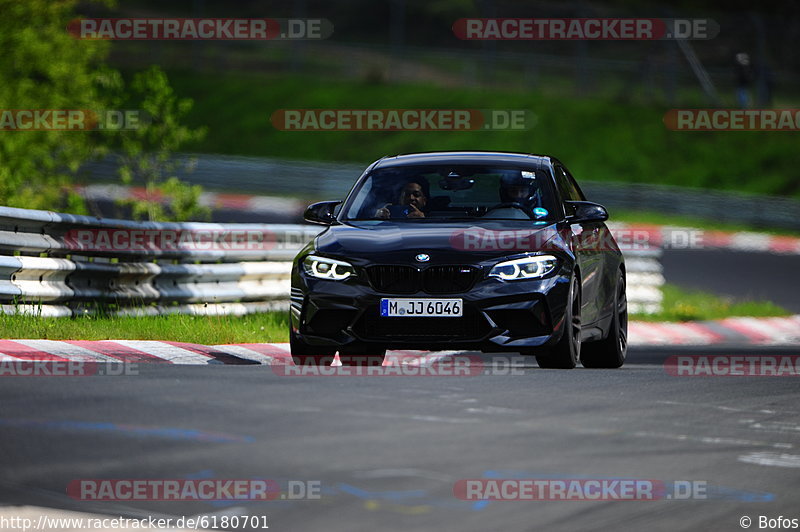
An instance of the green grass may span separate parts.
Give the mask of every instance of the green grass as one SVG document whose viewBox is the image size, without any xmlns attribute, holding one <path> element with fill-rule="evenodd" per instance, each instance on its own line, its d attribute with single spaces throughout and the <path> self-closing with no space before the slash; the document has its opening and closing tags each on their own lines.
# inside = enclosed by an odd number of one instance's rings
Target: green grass
<svg viewBox="0 0 800 532">
<path fill-rule="evenodd" d="M 288 313 L 278 312 L 240 316 L 193 316 L 179 315 L 136 317 L 100 317 L 90 316 L 71 318 L 44 318 L 28 315 L 0 314 L 0 330 L 4 331 L 2 337 L 8 339 L 105 340 L 116 339 L 174 341 L 209 345 L 239 343 L 261 343 L 288 342 Z M 791 315 L 788 311 L 769 302 L 736 301 L 701 292 L 688 292 L 671 285 L 664 285 L 664 307 L 661 313 L 646 315 L 631 315 L 631 320 L 654 321 L 672 321 L 711 320 L 734 316 L 746 316 L 759 317 Z"/>
<path fill-rule="evenodd" d="M 741 316 L 756 317 L 788 316 L 792 313 L 773 303 L 766 301 L 737 300 L 699 291 L 688 291 L 673 285 L 667 284 L 663 288 L 663 300 L 662 311 L 656 314 L 639 314 L 630 316 L 632 320 L 650 321 L 668 321 L 672 322 L 716 320 L 731 317 Z"/>
<path fill-rule="evenodd" d="M 216 76 L 184 71 L 171 71 L 169 77 L 178 94 L 195 99 L 195 106 L 186 120 L 191 126 L 209 125 L 209 133 L 203 142 L 185 149 L 214 153 L 328 161 L 345 161 L 366 164 L 383 155 L 419 151 L 474 149 L 516 151 L 551 154 L 563 160 L 579 180 L 651 183 L 710 188 L 800 197 L 800 180 L 796 179 L 800 158 L 795 132 L 678 132 L 667 130 L 662 120 L 667 108 L 607 101 L 596 98 L 578 98 L 514 89 L 495 89 L 408 84 L 398 85 L 352 81 L 335 81 L 296 76 L 229 72 Z M 415 132 L 281 131 L 272 126 L 269 119 L 275 110 L 298 108 L 331 108 L 336 109 L 405 108 L 526 109 L 538 118 L 534 127 L 526 131 Z"/>
<path fill-rule="evenodd" d="M 70 318 L 45 318 L 28 315 L 0 314 L 0 329 L 3 338 L 66 340 L 103 340 L 114 339 L 176 341 L 208 345 L 239 343 L 267 343 L 288 341 L 288 313 L 275 312 L 242 316 L 199 316 L 177 315 L 134 317 L 96 317 L 90 316 Z"/>
</svg>

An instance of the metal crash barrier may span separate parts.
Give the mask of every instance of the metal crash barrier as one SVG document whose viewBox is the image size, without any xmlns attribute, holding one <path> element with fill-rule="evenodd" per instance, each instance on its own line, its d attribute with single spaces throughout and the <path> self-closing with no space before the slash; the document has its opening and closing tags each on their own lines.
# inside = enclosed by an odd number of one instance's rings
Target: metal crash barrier
<svg viewBox="0 0 800 532">
<path fill-rule="evenodd" d="M 67 316 L 99 311 L 127 315 L 147 315 L 167 313 L 241 314 L 288 308 L 291 261 L 301 247 L 319 233 L 320 227 L 298 225 L 183 223 L 137 222 L 4 207 L 0 207 L 0 299 L 4 313 L 21 312 L 52 316 Z"/>
</svg>

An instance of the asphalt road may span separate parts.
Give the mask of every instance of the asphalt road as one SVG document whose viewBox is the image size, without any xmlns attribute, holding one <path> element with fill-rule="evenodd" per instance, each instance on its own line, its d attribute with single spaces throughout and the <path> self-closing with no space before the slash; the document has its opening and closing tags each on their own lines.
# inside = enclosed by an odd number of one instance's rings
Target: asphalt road
<svg viewBox="0 0 800 532">
<path fill-rule="evenodd" d="M 213 512 L 265 515 L 271 531 L 427 530 L 451 531 L 591 530 L 740 530 L 739 517 L 749 515 L 757 528 L 758 515 L 800 517 L 797 501 L 800 434 L 797 377 L 671 377 L 662 361 L 675 350 L 632 350 L 628 363 L 621 370 L 540 370 L 531 362 L 520 374 L 466 377 L 284 377 L 263 366 L 139 366 L 140 375 L 123 377 L 5 378 L 0 383 L 0 503 L 30 504 L 132 516 L 161 515 L 179 516 Z M 84 502 L 65 496 L 69 481 L 88 478 L 115 479 L 255 478 L 321 482 L 320 500 L 219 503 L 193 502 Z M 618 478 L 705 482 L 707 499 L 643 501 L 515 501 L 476 503 L 454 498 L 453 485 L 458 479 L 493 478 L 605 479 Z M 795 348 L 771 352 L 797 355 Z"/>
</svg>

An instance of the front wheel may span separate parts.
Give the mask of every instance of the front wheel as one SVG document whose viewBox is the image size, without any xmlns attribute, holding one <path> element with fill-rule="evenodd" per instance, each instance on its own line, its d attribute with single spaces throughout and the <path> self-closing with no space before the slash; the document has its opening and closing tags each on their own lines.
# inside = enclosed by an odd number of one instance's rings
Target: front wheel
<svg viewBox="0 0 800 532">
<path fill-rule="evenodd" d="M 553 369 L 571 369 L 575 368 L 581 353 L 581 297 L 576 274 L 572 279 L 570 284 L 567 307 L 565 312 L 563 330 L 562 335 L 558 343 L 545 354 L 535 356 L 540 368 Z"/>
<path fill-rule="evenodd" d="M 290 346 L 292 358 L 296 366 L 330 366 L 334 358 L 336 348 L 314 346 L 306 344 L 303 340 L 290 333 Z"/>
<path fill-rule="evenodd" d="M 627 311 L 626 282 L 624 273 L 620 270 L 615 291 L 614 304 L 614 312 L 609 332 L 605 339 L 593 342 L 588 342 L 583 346 L 580 356 L 583 366 L 587 368 L 620 368 L 624 363 L 628 347 L 627 334 L 628 316 Z"/>
</svg>

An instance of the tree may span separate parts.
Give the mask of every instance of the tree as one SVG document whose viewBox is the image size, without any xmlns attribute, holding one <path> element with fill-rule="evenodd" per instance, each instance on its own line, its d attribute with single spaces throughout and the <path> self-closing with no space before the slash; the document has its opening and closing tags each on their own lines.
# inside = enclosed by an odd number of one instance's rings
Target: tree
<svg viewBox="0 0 800 532">
<path fill-rule="evenodd" d="M 63 210 L 75 213 L 86 213 L 85 203 L 73 187 L 79 166 L 91 159 L 110 155 L 121 159 L 120 177 L 124 183 L 131 183 L 134 178 L 141 179 L 152 195 L 150 200 L 131 202 L 134 213 L 139 218 L 176 220 L 205 213 L 199 206 L 200 187 L 186 185 L 170 174 L 177 166 L 171 160 L 172 153 L 185 143 L 201 137 L 205 131 L 189 129 L 179 122 L 192 105 L 191 100 L 178 98 L 170 87 L 165 74 L 155 67 L 136 75 L 127 88 L 120 73 L 104 64 L 110 47 L 108 41 L 78 39 L 67 32 L 67 25 L 74 19 L 77 0 L 0 0 L 0 47 L 3 51 L 0 61 L 0 110 L 86 110 L 99 113 L 125 104 L 141 108 L 149 118 L 132 131 L 55 131 L 13 131 L 0 129 L 0 205 L 28 208 Z M 160 200 L 164 197 L 171 202 L 165 209 Z M 110 0 L 95 0 L 110 6 Z"/>
<path fill-rule="evenodd" d="M 105 92 L 119 89 L 120 75 L 102 65 L 107 52 L 108 43 L 101 41 L 78 40 L 67 34 L 66 25 L 74 16 L 74 0 L 54 1 L 48 0 L 0 0 L 0 48 L 3 52 L 0 62 L 0 109 L 98 109 L 106 107 Z M 103 147 L 95 144 L 92 134 L 82 131 L 4 131 L 0 132 L 0 204 L 28 208 L 67 208 L 74 212 L 84 212 L 83 202 L 76 193 L 68 190 L 72 175 L 84 161 L 102 152 Z"/>
<path fill-rule="evenodd" d="M 128 199 L 120 203 L 131 207 L 134 218 L 154 220 L 180 220 L 205 217 L 210 213 L 198 203 L 203 187 L 182 183 L 173 173 L 177 168 L 191 163 L 174 159 L 173 153 L 187 142 L 199 140 L 205 135 L 205 129 L 192 129 L 180 124 L 180 120 L 191 110 L 192 99 L 178 98 L 169 84 L 166 74 L 157 67 L 152 67 L 134 76 L 130 93 L 137 107 L 145 113 L 139 127 L 130 131 L 120 132 L 119 147 L 115 152 L 120 164 L 119 174 L 124 185 L 143 181 L 147 195 L 146 199 Z M 164 205 L 162 198 L 169 198 L 169 205 Z"/>
</svg>

